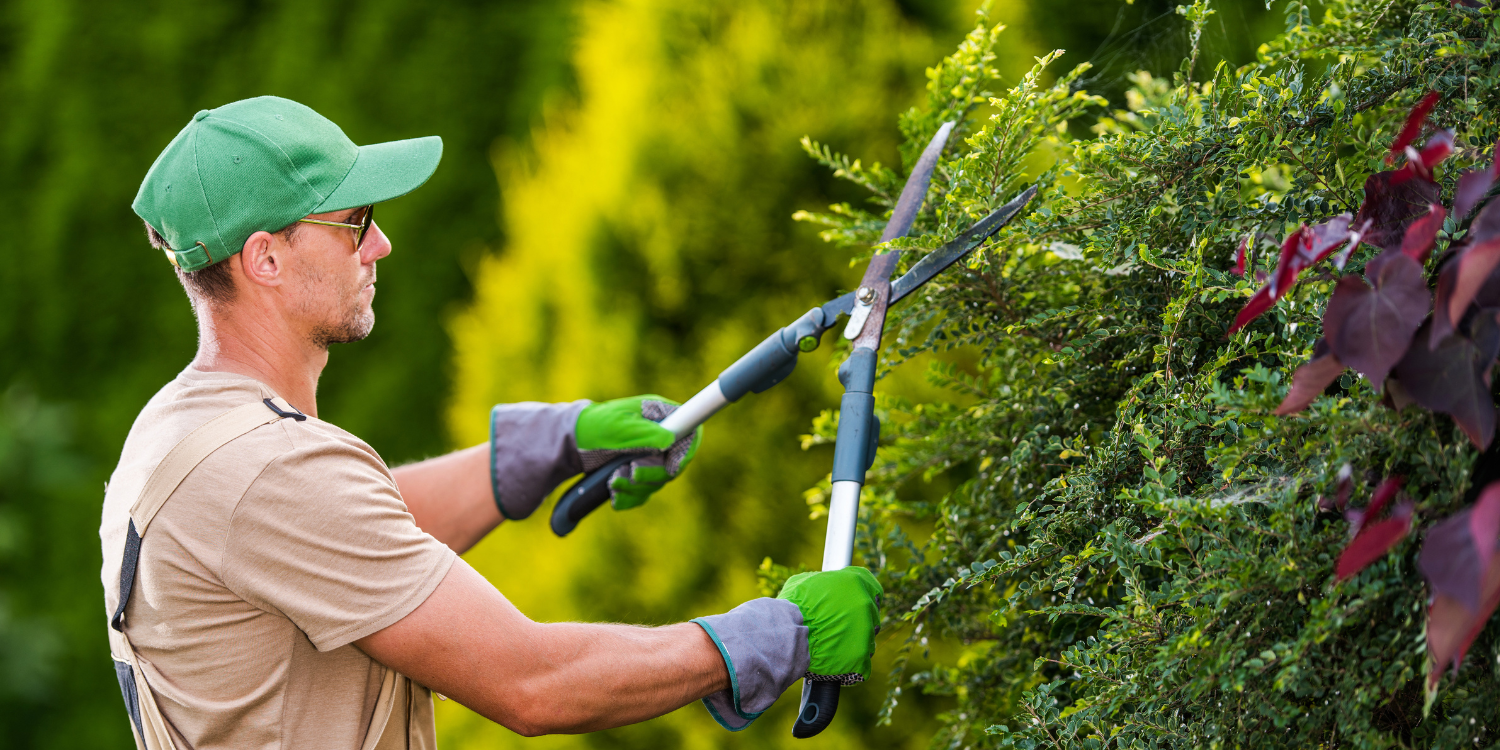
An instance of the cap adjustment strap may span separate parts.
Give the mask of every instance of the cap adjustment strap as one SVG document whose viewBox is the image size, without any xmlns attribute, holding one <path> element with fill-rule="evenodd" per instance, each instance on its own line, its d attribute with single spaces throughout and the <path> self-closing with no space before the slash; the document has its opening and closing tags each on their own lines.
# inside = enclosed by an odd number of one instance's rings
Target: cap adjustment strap
<svg viewBox="0 0 1500 750">
<path fill-rule="evenodd" d="M 213 264 L 215 261 L 208 247 L 203 242 L 199 241 L 192 246 L 184 250 L 165 250 L 168 259 L 173 265 L 186 272 L 196 271 Z M 197 248 L 202 248 L 201 254 Z"/>
</svg>

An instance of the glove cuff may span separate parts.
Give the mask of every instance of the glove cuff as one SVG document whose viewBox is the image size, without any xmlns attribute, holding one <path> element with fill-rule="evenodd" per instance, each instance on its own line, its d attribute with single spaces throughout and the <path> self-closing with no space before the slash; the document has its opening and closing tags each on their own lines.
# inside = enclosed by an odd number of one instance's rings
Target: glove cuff
<svg viewBox="0 0 1500 750">
<path fill-rule="evenodd" d="M 743 730 L 773 704 L 787 688 L 806 673 L 809 667 L 808 630 L 803 624 L 802 614 L 795 604 L 781 599 L 762 598 L 749 601 L 724 614 L 697 618 L 692 621 L 702 627 L 718 648 L 728 670 L 731 687 L 703 698 L 704 705 L 719 724 L 730 731 Z"/>
<path fill-rule="evenodd" d="M 490 479 L 496 505 L 504 518 L 511 520 L 527 518 L 555 488 L 569 477 L 581 473 L 583 469 L 576 446 L 575 427 L 579 412 L 591 402 L 582 400 L 558 404 L 531 402 L 497 405 L 492 409 L 490 440 Z"/>
</svg>

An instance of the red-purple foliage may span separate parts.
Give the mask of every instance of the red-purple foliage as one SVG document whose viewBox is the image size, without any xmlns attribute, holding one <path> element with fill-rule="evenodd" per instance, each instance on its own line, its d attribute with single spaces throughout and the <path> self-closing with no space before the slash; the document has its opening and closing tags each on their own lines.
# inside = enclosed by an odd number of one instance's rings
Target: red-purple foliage
<svg viewBox="0 0 1500 750">
<path fill-rule="evenodd" d="M 1403 127 L 1390 147 L 1386 160 L 1388 164 L 1393 164 L 1397 155 L 1403 152 L 1416 138 L 1426 118 L 1441 97 L 1436 91 L 1431 91 L 1411 110 Z"/>
<path fill-rule="evenodd" d="M 1500 534 L 1500 483 L 1493 483 L 1486 487 L 1474 505 L 1429 528 L 1418 561 L 1418 566 L 1428 582 L 1432 592 L 1428 615 L 1427 644 L 1429 659 L 1428 690 L 1437 684 L 1445 667 L 1458 668 L 1467 650 L 1500 601 L 1500 561 L 1494 553 Z"/>
<path fill-rule="evenodd" d="M 1463 245 L 1455 251 L 1447 262 L 1456 266 L 1450 294 L 1446 295 L 1446 313 L 1451 321 L 1459 321 L 1500 261 L 1500 202 L 1492 202 L 1482 208 L 1471 224 Z"/>
<path fill-rule="evenodd" d="M 1413 110 L 1390 148 L 1388 164 L 1404 153 L 1406 160 L 1400 168 L 1371 175 L 1366 181 L 1364 200 L 1351 221 L 1347 215 L 1312 227 L 1302 226 L 1285 239 L 1276 272 L 1239 312 L 1230 333 L 1268 309 L 1296 283 L 1299 273 L 1345 245 L 1337 266 L 1362 242 L 1383 250 L 1364 268 L 1364 274 L 1339 277 L 1323 316 L 1324 331 L 1311 360 L 1294 371 L 1290 391 L 1275 411 L 1279 416 L 1303 410 L 1342 374 L 1345 364 L 1365 375 L 1395 409 L 1411 403 L 1448 415 L 1481 451 L 1492 443 L 1497 420 L 1490 375 L 1500 351 L 1500 201 L 1485 202 L 1500 177 L 1500 142 L 1489 166 L 1460 174 L 1450 214 L 1460 229 L 1472 213 L 1473 221 L 1440 261 L 1434 303 L 1422 268 L 1436 245 L 1450 212 L 1443 207 L 1433 169 L 1455 149 L 1452 130 L 1437 131 L 1420 150 L 1412 147 L 1439 95 L 1429 92 Z M 1433 591 L 1427 616 L 1428 690 L 1434 690 L 1445 668 L 1457 666 L 1500 602 L 1500 481 L 1485 488 L 1476 504 L 1429 528 L 1417 563 Z M 1414 503 L 1399 496 L 1401 477 L 1384 480 L 1364 510 L 1346 509 L 1353 486 L 1351 468 L 1346 464 L 1340 471 L 1335 497 L 1318 497 L 1319 512 L 1342 511 L 1349 522 L 1349 539 L 1334 568 L 1338 581 L 1346 580 L 1389 552 L 1412 529 Z M 1245 272 L 1243 244 L 1237 273 Z"/>
<path fill-rule="evenodd" d="M 1435 204 L 1430 207 L 1427 215 L 1413 222 L 1406 230 L 1401 247 L 1401 252 L 1421 264 L 1425 262 L 1435 244 L 1438 233 L 1448 212 L 1441 206 Z"/>
<path fill-rule="evenodd" d="M 1395 368 L 1393 376 L 1416 403 L 1432 411 L 1448 414 L 1479 449 L 1487 448 L 1493 437 L 1495 426 L 1495 409 L 1490 390 L 1490 370 L 1500 349 L 1500 325 L 1497 325 L 1495 311 L 1491 310 L 1475 317 L 1471 322 L 1469 335 L 1456 334 L 1445 337 L 1436 349 L 1412 345 Z M 1417 334 L 1420 341 L 1425 331 Z"/>
<path fill-rule="evenodd" d="M 1331 498 L 1324 496 L 1320 497 L 1318 501 L 1319 511 L 1343 513 L 1346 508 L 1353 491 L 1352 467 L 1349 463 L 1344 463 L 1337 474 L 1335 496 Z"/>
<path fill-rule="evenodd" d="M 1350 215 L 1345 214 L 1313 227 L 1301 226 L 1283 241 L 1277 266 L 1265 285 L 1245 305 L 1228 331 L 1230 335 L 1268 309 L 1296 284 L 1298 275 L 1307 268 L 1328 257 L 1349 238 Z M 1241 259 L 1247 244 L 1252 240 L 1248 238 L 1241 246 Z"/>
<path fill-rule="evenodd" d="M 1384 555 L 1409 532 L 1413 513 L 1413 503 L 1404 499 L 1393 508 L 1387 519 L 1375 520 L 1383 509 L 1397 497 L 1404 479 L 1397 476 L 1387 479 L 1378 487 L 1371 501 L 1364 510 L 1347 510 L 1345 514 L 1350 523 L 1351 539 L 1339 557 L 1335 572 L 1339 581 L 1348 579 Z"/>
<path fill-rule="evenodd" d="M 1500 141 L 1497 141 L 1490 166 L 1486 168 L 1464 172 L 1459 178 L 1454 201 L 1454 218 L 1462 222 L 1487 194 L 1497 177 L 1497 169 L 1500 169 Z"/>
<path fill-rule="evenodd" d="M 1432 177 L 1433 168 L 1454 151 L 1454 131 L 1442 130 L 1432 136 L 1420 151 L 1410 147 L 1439 96 L 1433 91 L 1414 108 L 1390 150 L 1389 162 L 1399 153 L 1407 154 L 1407 162 L 1399 169 L 1372 174 L 1365 182 L 1365 199 L 1353 218 L 1346 214 L 1313 226 L 1300 226 L 1284 240 L 1277 268 L 1265 287 L 1255 293 L 1240 312 L 1227 333 L 1232 334 L 1271 307 L 1294 286 L 1300 272 L 1331 255 L 1342 244 L 1349 248 L 1337 259 L 1339 269 L 1357 244 L 1364 242 L 1384 250 L 1401 250 L 1420 263 L 1426 260 L 1446 212 L 1438 205 L 1439 187 Z M 1245 246 L 1242 242 L 1236 273 L 1242 276 Z M 1414 236 L 1408 237 L 1414 223 L 1421 225 Z M 1341 354 L 1341 358 L 1360 369 Z"/>
<path fill-rule="evenodd" d="M 1365 182 L 1365 199 L 1356 217 L 1356 224 L 1368 222 L 1369 226 L 1361 240 L 1381 249 L 1398 249 L 1403 241 L 1407 227 L 1439 200 L 1439 187 L 1431 176 L 1432 168 L 1451 152 L 1453 135 L 1451 131 L 1443 131 L 1433 137 L 1421 152 L 1409 152 L 1410 160 L 1400 169 L 1372 174 Z"/>
<path fill-rule="evenodd" d="M 1228 332 L 1231 334 L 1238 330 L 1274 305 L 1276 298 L 1272 296 L 1271 288 L 1269 284 L 1259 289 L 1250 299 L 1237 315 Z"/>
<path fill-rule="evenodd" d="M 1365 271 L 1372 276 L 1373 285 L 1352 274 L 1339 279 L 1323 317 L 1324 335 L 1333 353 L 1343 362 L 1368 378 L 1378 391 L 1383 385 L 1387 374 L 1402 358 L 1430 308 L 1430 298 L 1420 264 L 1403 254 L 1387 252 L 1370 262 Z"/>
<path fill-rule="evenodd" d="M 1315 347 L 1314 359 L 1298 368 L 1294 373 L 1292 386 L 1287 396 L 1274 412 L 1279 416 L 1300 412 L 1305 408 L 1343 373 L 1346 367 L 1329 349 L 1325 340 L 1320 339 Z"/>
</svg>

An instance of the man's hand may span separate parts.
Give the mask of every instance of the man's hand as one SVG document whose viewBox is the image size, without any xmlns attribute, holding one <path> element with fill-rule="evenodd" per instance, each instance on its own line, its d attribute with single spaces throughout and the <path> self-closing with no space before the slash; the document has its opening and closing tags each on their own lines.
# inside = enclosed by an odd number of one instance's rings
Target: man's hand
<svg viewBox="0 0 1500 750">
<path fill-rule="evenodd" d="M 632 461 L 616 471 L 609 483 L 612 507 L 617 511 L 636 507 L 646 502 L 649 496 L 683 471 L 696 453 L 702 432 L 701 426 L 690 435 L 680 439 L 658 423 L 677 408 L 678 404 L 662 397 L 648 394 L 588 405 L 579 413 L 575 431 L 576 445 L 586 473 L 624 455 L 635 456 Z"/>
<path fill-rule="evenodd" d="M 754 599 L 724 614 L 694 619 L 716 644 L 733 678 L 730 687 L 705 697 L 702 701 L 716 720 L 731 732 L 744 729 L 770 707 L 786 688 L 800 678 L 855 684 L 869 676 L 879 618 L 878 602 L 882 587 L 864 567 L 850 567 L 843 570 L 800 574 L 789 579 L 778 598 Z"/>
<path fill-rule="evenodd" d="M 596 404 L 585 401 L 552 404 L 531 402 L 498 405 L 492 409 L 490 443 L 395 469 L 392 473 L 418 525 L 462 554 L 504 519 L 519 520 L 529 517 L 550 493 L 569 477 L 595 469 L 621 455 L 633 457 L 609 482 L 613 505 L 618 511 L 637 506 L 688 466 L 701 440 L 701 428 L 681 440 L 657 423 L 678 408 L 674 402 L 651 394 Z"/>
<path fill-rule="evenodd" d="M 799 573 L 787 580 L 777 598 L 796 604 L 809 631 L 808 639 L 811 661 L 807 678 L 817 681 L 834 681 L 846 685 L 856 684 L 869 677 L 874 649 L 874 636 L 879 629 L 879 602 L 883 589 L 871 572 L 864 567 L 852 566 L 836 571 Z"/>
</svg>

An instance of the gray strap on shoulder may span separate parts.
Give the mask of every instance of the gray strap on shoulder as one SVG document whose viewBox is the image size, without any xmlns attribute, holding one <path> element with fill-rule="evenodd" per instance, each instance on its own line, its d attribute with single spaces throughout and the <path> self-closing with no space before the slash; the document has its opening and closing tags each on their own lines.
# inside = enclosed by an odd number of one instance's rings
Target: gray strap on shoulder
<svg viewBox="0 0 1500 750">
<path fill-rule="evenodd" d="M 260 426 L 289 417 L 301 421 L 308 418 L 279 397 L 240 406 L 209 421 L 185 437 L 171 449 L 151 474 L 131 511 L 120 575 L 120 597 L 110 625 L 122 633 L 125 612 L 138 566 L 141 540 L 152 520 L 184 479 L 204 459 L 228 443 Z"/>
</svg>

